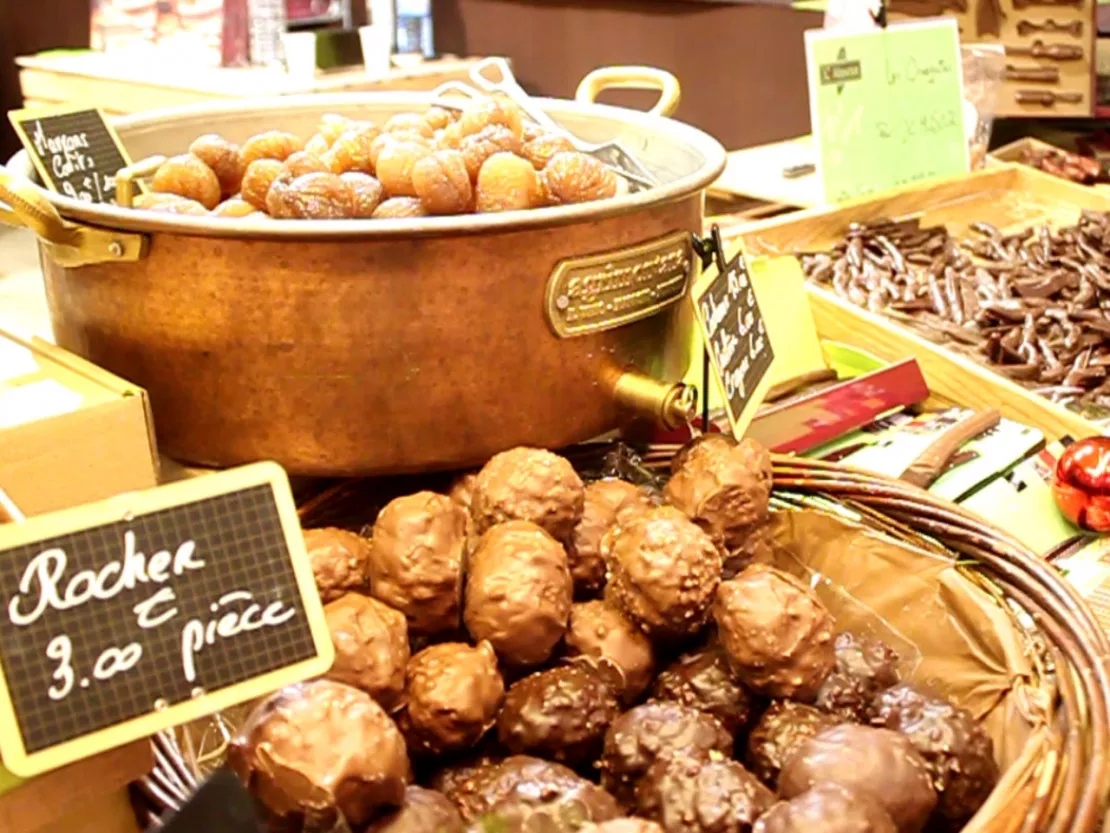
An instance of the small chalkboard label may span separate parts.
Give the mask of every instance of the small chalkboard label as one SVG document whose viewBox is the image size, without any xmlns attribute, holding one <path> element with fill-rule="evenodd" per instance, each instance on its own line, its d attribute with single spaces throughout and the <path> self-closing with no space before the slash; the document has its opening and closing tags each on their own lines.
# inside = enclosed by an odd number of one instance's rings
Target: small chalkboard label
<svg viewBox="0 0 1110 833">
<path fill-rule="evenodd" d="M 331 666 L 333 652 L 286 475 L 277 464 L 261 463 L 0 526 L 0 757 L 10 770 L 25 777 L 85 757 L 321 673 Z"/>
<path fill-rule="evenodd" d="M 741 249 L 729 260 L 721 248 L 719 232 L 713 235 L 717 267 L 710 269 L 695 288 L 694 299 L 696 314 L 712 367 L 723 392 L 730 425 L 735 435 L 741 436 L 765 395 L 764 381 L 774 359 L 774 353 Z"/>
<path fill-rule="evenodd" d="M 115 178 L 119 170 L 130 165 L 130 160 L 114 130 L 109 126 L 103 114 L 98 109 L 73 109 L 61 111 L 30 110 L 11 111 L 8 117 L 46 187 L 74 199 L 97 203 L 114 203 L 116 193 Z"/>
</svg>

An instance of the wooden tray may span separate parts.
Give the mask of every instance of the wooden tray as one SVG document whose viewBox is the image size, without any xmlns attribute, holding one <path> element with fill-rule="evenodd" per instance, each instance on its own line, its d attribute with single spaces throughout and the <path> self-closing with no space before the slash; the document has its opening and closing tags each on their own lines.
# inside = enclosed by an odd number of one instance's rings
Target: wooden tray
<svg viewBox="0 0 1110 833">
<path fill-rule="evenodd" d="M 919 216 L 925 226 L 945 225 L 953 234 L 962 235 L 973 221 L 986 221 L 1005 231 L 1013 231 L 1030 224 L 1047 222 L 1054 226 L 1073 224 L 1082 208 L 1110 211 L 1110 194 L 1062 180 L 1025 166 L 1005 164 L 957 178 L 812 210 L 722 231 L 726 237 L 742 240 L 749 255 L 778 255 L 829 249 L 843 239 L 850 223 Z M 999 407 L 1005 416 L 1039 428 L 1054 438 L 1067 435 L 1077 438 L 1101 433 L 1094 423 L 1029 391 L 979 363 L 916 334 L 890 320 L 856 306 L 820 286 L 807 285 L 815 321 L 821 338 L 850 343 L 892 362 L 915 355 L 933 392 L 971 408 Z"/>
</svg>

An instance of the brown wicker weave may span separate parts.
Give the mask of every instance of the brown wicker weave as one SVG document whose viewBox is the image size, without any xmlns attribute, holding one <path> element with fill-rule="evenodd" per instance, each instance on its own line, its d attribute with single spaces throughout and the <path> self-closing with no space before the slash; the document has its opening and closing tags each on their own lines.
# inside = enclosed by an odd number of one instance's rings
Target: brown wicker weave
<svg viewBox="0 0 1110 833">
<path fill-rule="evenodd" d="M 902 482 L 833 464 L 775 455 L 774 479 L 776 499 L 787 503 L 813 497 L 825 498 L 853 511 L 868 526 L 890 537 L 940 554 L 958 553 L 968 575 L 994 596 L 1001 608 L 1014 617 L 1022 610 L 1032 618 L 1027 649 L 1040 675 L 1038 692 L 1044 694 L 1051 717 L 1018 763 L 1010 767 L 987 804 L 964 828 L 964 833 L 1099 833 L 1110 808 L 1110 642 L 1082 600 L 1055 569 L 1012 536 L 952 504 Z M 157 740 L 158 766 L 136 789 L 155 815 L 174 806 L 194 784 L 170 736 Z M 357 527 L 374 516 L 351 519 L 348 512 L 357 505 L 366 514 L 369 494 L 382 500 L 381 483 L 341 484 L 310 500 L 302 514 L 306 527 L 323 520 Z M 643 457 L 646 468 L 665 469 L 677 447 L 653 446 Z M 568 453 L 577 464 L 584 455 L 598 457 L 600 445 Z"/>
</svg>

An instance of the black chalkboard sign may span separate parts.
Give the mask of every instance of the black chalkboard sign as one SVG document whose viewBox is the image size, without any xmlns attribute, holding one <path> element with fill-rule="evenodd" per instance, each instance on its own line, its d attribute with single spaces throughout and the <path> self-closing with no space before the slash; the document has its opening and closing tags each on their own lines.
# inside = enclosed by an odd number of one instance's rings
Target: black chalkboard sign
<svg viewBox="0 0 1110 833">
<path fill-rule="evenodd" d="M 759 403 L 757 393 L 774 359 L 774 353 L 741 250 L 728 260 L 720 245 L 719 235 L 715 234 L 717 274 L 705 280 L 696 288 L 694 293 L 697 317 L 713 369 L 724 394 L 730 425 L 737 436 L 741 435 Z"/>
<path fill-rule="evenodd" d="M 94 108 L 62 111 L 20 110 L 9 113 L 9 119 L 42 179 L 45 187 L 75 199 L 97 203 L 115 203 L 115 178 L 119 170 L 130 165 L 130 160 L 115 132 L 107 123 L 102 113 Z"/>
<path fill-rule="evenodd" d="M 320 673 L 330 666 L 332 649 L 285 473 L 275 464 L 257 464 L 0 527 L 0 756 L 11 771 L 25 776 L 81 758 Z"/>
</svg>

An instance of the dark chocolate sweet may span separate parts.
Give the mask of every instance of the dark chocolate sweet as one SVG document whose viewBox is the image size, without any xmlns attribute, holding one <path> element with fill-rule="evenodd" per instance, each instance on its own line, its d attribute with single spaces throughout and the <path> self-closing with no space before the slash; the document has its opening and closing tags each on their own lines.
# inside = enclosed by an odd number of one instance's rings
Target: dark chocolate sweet
<svg viewBox="0 0 1110 833">
<path fill-rule="evenodd" d="M 401 808 L 374 822 L 364 833 L 463 833 L 465 825 L 455 805 L 445 796 L 439 792 L 416 786 L 409 786 L 406 790 L 403 804 Z"/>
<path fill-rule="evenodd" d="M 754 833 L 837 833 L 899 833 L 886 810 L 868 794 L 836 783 L 820 783 L 790 800 L 777 803 L 759 819 L 754 828 Z"/>
<path fill-rule="evenodd" d="M 335 659 L 325 678 L 351 685 L 366 692 L 388 711 L 396 710 L 405 686 L 405 669 L 409 659 L 409 644 L 405 617 L 398 611 L 376 599 L 356 593 L 348 593 L 323 607 L 335 652 Z"/>
<path fill-rule="evenodd" d="M 600 751 L 607 727 L 621 714 L 616 692 L 604 675 L 583 660 L 564 666 L 538 672 L 517 681 L 508 690 L 498 720 L 498 739 L 511 753 L 532 754 L 574 766 L 592 763 Z"/>
<path fill-rule="evenodd" d="M 623 676 L 621 699 L 627 704 L 635 702 L 651 684 L 655 668 L 654 650 L 650 640 L 616 607 L 602 600 L 593 600 L 572 605 L 565 641 L 568 653 L 608 660 L 620 670 Z"/>
<path fill-rule="evenodd" d="M 413 753 L 435 755 L 472 748 L 495 722 L 504 694 L 504 686 L 494 651 L 488 643 L 483 642 L 475 647 L 462 643 L 440 643 L 424 649 L 411 658 L 406 669 L 404 699 L 397 720 Z"/>
<path fill-rule="evenodd" d="M 413 634 L 420 637 L 457 630 L 460 621 L 464 550 L 466 545 L 466 513 L 459 505 L 444 495 L 423 491 L 393 500 L 381 511 L 374 525 L 369 560 L 372 595 L 403 613 Z"/>
<path fill-rule="evenodd" d="M 370 542 L 356 533 L 338 528 L 320 528 L 303 530 L 306 550 L 310 560 L 317 587 L 323 602 L 330 602 L 347 592 L 368 592 L 370 585 L 369 562 Z"/>
<path fill-rule="evenodd" d="M 565 632 L 572 602 L 572 585 L 564 548 L 542 528 L 527 521 L 509 521 L 493 527 L 483 534 L 469 560 L 465 597 L 464 621 L 474 640 L 488 640 L 502 659 L 511 664 L 523 666 L 537 665 L 547 660 Z"/>
<path fill-rule="evenodd" d="M 411 770 L 403 738 L 388 715 L 366 692 L 329 680 L 316 680 L 287 687 L 266 698 L 252 713 L 229 749 L 228 761 L 268 814 L 286 822 L 306 818 L 322 819 L 338 811 L 351 826 L 363 825 L 382 811 L 402 805 Z"/>
<path fill-rule="evenodd" d="M 624 713 L 612 724 L 606 734 L 600 764 L 602 785 L 609 790 L 628 808 L 635 805 L 634 791 L 637 783 L 657 758 L 679 751 L 690 757 L 709 759 L 713 757 L 727 758 L 731 754 L 733 738 L 716 719 L 695 709 L 674 703 L 646 703 Z"/>
<path fill-rule="evenodd" d="M 719 639 L 734 670 L 750 689 L 767 696 L 812 701 L 834 666 L 833 618 L 811 589 L 791 575 L 765 565 L 753 565 L 732 579 L 720 583 L 713 608 Z"/>
<path fill-rule="evenodd" d="M 585 595 L 595 593 L 604 586 L 606 574 L 605 564 L 601 551 L 601 542 L 605 533 L 612 525 L 640 514 L 651 508 L 653 504 L 645 492 L 631 483 L 618 479 L 602 479 L 586 485 L 583 512 L 567 548 L 570 569 L 577 594 Z"/>
<path fill-rule="evenodd" d="M 559 542 L 568 542 L 582 515 L 584 500 L 584 485 L 572 466 L 565 458 L 543 449 L 518 447 L 498 454 L 491 458 L 479 472 L 474 483 L 470 511 L 479 534 L 502 522 L 513 520 L 529 521 L 543 528 Z"/>
<path fill-rule="evenodd" d="M 505 759 L 501 756 L 478 754 L 447 766 L 435 772 L 428 783 L 431 788 L 442 793 L 457 807 L 474 800 L 472 797 L 480 793 L 489 779 L 495 771 L 495 767 Z"/>
<path fill-rule="evenodd" d="M 865 637 L 860 637 L 846 632 L 838 635 L 834 644 L 835 664 L 833 672 L 826 678 L 817 695 L 814 705 L 851 722 L 861 722 L 866 720 L 872 702 L 878 692 L 896 684 L 898 680 L 898 655 L 881 640 Z"/>
<path fill-rule="evenodd" d="M 694 635 L 705 626 L 721 572 L 720 553 L 707 534 L 678 510 L 671 507 L 658 507 L 611 528 L 603 538 L 602 549 L 609 575 L 605 596 L 653 639 L 677 639 Z"/>
<path fill-rule="evenodd" d="M 802 703 L 781 700 L 772 702 L 749 733 L 745 761 L 748 768 L 770 787 L 775 788 L 784 762 L 801 743 L 838 723 L 838 718 Z"/>
<path fill-rule="evenodd" d="M 757 819 L 774 803 L 774 795 L 739 763 L 731 760 L 710 761 L 677 753 L 657 760 L 640 781 L 636 789 L 637 811 L 639 815 L 658 821 L 666 833 L 749 833 Z"/>
<path fill-rule="evenodd" d="M 652 687 L 650 696 L 652 700 L 674 702 L 703 711 L 717 718 L 727 731 L 734 735 L 746 727 L 752 716 L 754 705 L 752 696 L 740 682 L 720 648 L 713 646 L 702 650 L 683 655 L 660 673 Z"/>
<path fill-rule="evenodd" d="M 881 692 L 874 701 L 871 721 L 872 725 L 894 730 L 905 736 L 927 764 L 933 785 L 940 797 L 936 811 L 948 821 L 958 823 L 968 820 L 988 798 L 999 778 L 999 770 L 994 757 L 992 740 L 970 712 L 945 700 L 928 696 L 907 685 L 900 685 Z"/>
<path fill-rule="evenodd" d="M 868 794 L 883 806 L 900 833 L 917 833 L 923 829 L 937 802 L 937 794 L 932 785 L 926 762 L 906 737 L 894 731 L 843 723 L 804 741 L 785 762 L 778 783 L 779 794 L 786 799 L 793 799 L 822 782 L 838 783 Z"/>
</svg>

